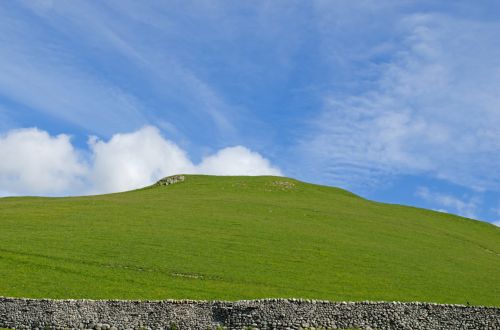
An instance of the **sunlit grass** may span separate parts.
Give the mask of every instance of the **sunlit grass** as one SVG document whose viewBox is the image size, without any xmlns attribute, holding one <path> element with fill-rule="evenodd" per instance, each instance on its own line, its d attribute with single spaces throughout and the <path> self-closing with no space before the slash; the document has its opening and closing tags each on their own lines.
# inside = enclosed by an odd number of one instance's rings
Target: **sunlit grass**
<svg viewBox="0 0 500 330">
<path fill-rule="evenodd" d="M 290 179 L 273 177 L 229 177 L 187 176 L 186 182 L 110 195 L 66 198 L 0 198 L 0 295 L 20 297 L 152 299 L 178 298 L 235 300 L 269 297 L 294 297 L 337 300 L 422 301 L 500 306 L 500 229 L 489 224 L 421 209 L 371 202 L 339 189 L 307 184 Z"/>
</svg>

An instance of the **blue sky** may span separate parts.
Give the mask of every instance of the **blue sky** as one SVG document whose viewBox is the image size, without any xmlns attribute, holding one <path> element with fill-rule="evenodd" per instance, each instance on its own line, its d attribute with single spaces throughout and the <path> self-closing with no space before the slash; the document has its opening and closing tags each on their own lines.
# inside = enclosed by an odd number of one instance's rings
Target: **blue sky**
<svg viewBox="0 0 500 330">
<path fill-rule="evenodd" d="M 500 221 L 500 5 L 499 1 L 250 1 L 5 1 L 0 7 L 0 153 L 4 161 L 0 168 L 0 195 L 66 195 L 125 190 L 178 171 L 217 174 L 280 174 L 316 183 L 343 187 L 370 199 L 429 208 L 493 222 Z"/>
</svg>

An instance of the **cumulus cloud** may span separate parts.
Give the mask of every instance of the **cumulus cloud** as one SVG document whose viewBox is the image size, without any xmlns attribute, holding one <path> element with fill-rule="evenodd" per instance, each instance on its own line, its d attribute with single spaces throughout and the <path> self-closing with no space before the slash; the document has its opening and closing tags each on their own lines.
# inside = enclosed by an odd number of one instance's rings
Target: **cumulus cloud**
<svg viewBox="0 0 500 330">
<path fill-rule="evenodd" d="M 281 175 L 280 171 L 258 153 L 252 151 L 242 146 L 228 147 L 204 158 L 199 164 L 194 164 L 189 158 L 186 152 L 173 142 L 164 138 L 157 128 L 148 126 L 131 133 L 115 134 L 107 142 L 92 136 L 88 141 L 89 147 L 88 157 L 83 157 L 84 152 L 73 147 L 69 136 L 63 134 L 54 136 L 35 128 L 14 130 L 0 137 L 0 154 L 4 156 L 4 161 L 0 163 L 0 191 L 2 195 L 39 194 L 55 195 L 101 193 L 123 191 L 146 186 L 165 176 L 182 173 L 190 174 L 239 175 Z"/>
<path fill-rule="evenodd" d="M 144 186 L 168 174 L 193 172 L 193 165 L 188 158 L 185 152 L 172 142 L 164 139 L 155 127 L 145 127 L 135 132 L 123 134 L 115 134 L 108 142 L 99 140 L 94 137 L 88 140 L 93 157 L 91 177 L 96 192 L 104 192 L 121 191 Z"/>
<path fill-rule="evenodd" d="M 415 195 L 421 198 L 428 202 L 436 204 L 441 208 L 437 211 L 448 213 L 455 213 L 465 217 L 477 219 L 478 200 L 475 198 L 459 198 L 454 196 L 433 191 L 426 187 L 419 187 Z"/>
<path fill-rule="evenodd" d="M 34 128 L 9 131 L 6 135 L 0 136 L 0 154 L 2 158 L 0 165 L 0 190 L 6 195 L 29 193 L 30 194 L 45 194 L 62 193 L 81 188 L 83 183 L 82 179 L 87 173 L 86 164 L 72 145 L 69 136 L 62 134 L 55 136 L 50 136 L 47 132 Z"/>
<path fill-rule="evenodd" d="M 268 160 L 264 158 L 259 154 L 241 146 L 234 147 L 229 147 L 221 150 L 215 154 L 204 158 L 200 164 L 196 168 L 195 172 L 217 175 L 275 175 L 279 176 L 282 175 L 279 169 L 272 166 Z"/>
</svg>

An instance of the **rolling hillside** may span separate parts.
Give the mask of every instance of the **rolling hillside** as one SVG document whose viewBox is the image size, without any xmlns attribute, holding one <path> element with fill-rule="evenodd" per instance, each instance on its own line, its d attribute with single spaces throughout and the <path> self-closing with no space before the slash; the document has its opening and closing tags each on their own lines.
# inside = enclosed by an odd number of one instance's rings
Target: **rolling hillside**
<svg viewBox="0 0 500 330">
<path fill-rule="evenodd" d="M 186 176 L 186 181 L 167 186 L 153 186 L 134 191 L 99 196 L 56 198 L 17 197 L 0 199 L 0 295 L 17 297 L 155 299 L 178 298 L 231 300 L 270 297 L 297 297 L 336 300 L 378 300 L 421 301 L 500 306 L 500 229 L 490 224 L 427 210 L 368 201 L 341 189 L 309 184 L 286 178 L 270 177 L 236 177 Z"/>
</svg>

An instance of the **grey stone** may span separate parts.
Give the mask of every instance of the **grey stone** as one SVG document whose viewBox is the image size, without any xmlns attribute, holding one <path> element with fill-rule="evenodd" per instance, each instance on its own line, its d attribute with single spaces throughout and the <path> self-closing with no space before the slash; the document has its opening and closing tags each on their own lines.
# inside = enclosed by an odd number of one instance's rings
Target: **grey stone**
<svg viewBox="0 0 500 330">
<path fill-rule="evenodd" d="M 375 302 L 335 302 L 294 299 L 269 299 L 231 302 L 221 301 L 168 300 L 162 301 L 120 301 L 62 300 L 6 298 L 0 298 L 0 327 L 23 329 L 99 329 L 104 330 L 141 329 L 169 329 L 174 323 L 178 329 L 215 329 L 219 326 L 229 329 L 245 329 L 249 327 L 259 329 L 299 329 L 303 327 L 328 328 L 332 329 L 352 328 L 388 330 L 397 329 L 500 329 L 500 308 L 457 305 L 444 305 L 425 303 Z"/>
</svg>

